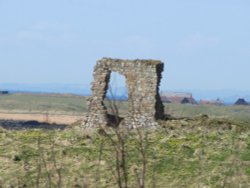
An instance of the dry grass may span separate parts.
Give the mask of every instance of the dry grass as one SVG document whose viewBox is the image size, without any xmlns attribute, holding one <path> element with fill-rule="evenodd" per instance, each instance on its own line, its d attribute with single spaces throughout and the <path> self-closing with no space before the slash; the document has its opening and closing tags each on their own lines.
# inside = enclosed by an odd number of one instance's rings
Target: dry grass
<svg viewBox="0 0 250 188">
<path fill-rule="evenodd" d="M 0 129 L 0 187 L 102 187 L 118 187 L 117 171 L 125 172 L 127 180 L 128 187 L 138 187 L 143 173 L 143 165 L 146 165 L 145 178 L 145 187 L 162 187 L 166 188 L 181 187 L 250 187 L 250 134 L 249 107 L 202 106 L 194 105 L 172 105 L 166 105 L 166 112 L 175 117 L 188 117 L 186 118 L 170 118 L 166 121 L 160 121 L 157 129 L 127 130 L 121 130 L 118 135 L 114 129 L 96 130 L 78 128 L 77 122 L 69 128 L 62 131 L 56 130 L 51 131 L 45 130 L 24 130 L 20 131 Z M 0 109 L 2 113 L 23 113 L 27 115 L 27 119 L 38 117 L 47 120 L 46 114 L 52 115 L 65 123 L 62 114 L 66 117 L 82 117 L 86 109 L 86 98 L 72 96 L 10 95 L 0 99 Z M 126 103 L 122 102 L 118 105 L 121 109 L 121 114 L 127 111 Z M 208 114 L 211 118 L 205 115 L 196 117 L 200 114 Z M 121 176 L 121 182 L 127 181 Z M 126 162 L 119 160 L 124 158 Z"/>
<path fill-rule="evenodd" d="M 122 132 L 122 137 L 124 142 L 128 187 L 138 187 L 138 172 L 140 175 L 142 168 L 142 156 L 139 151 L 141 137 L 145 148 L 146 164 L 145 187 L 230 187 L 250 187 L 250 132 L 249 125 L 221 119 L 214 119 L 203 116 L 192 119 L 176 119 L 160 122 L 161 127 L 157 129 L 140 129 L 143 137 L 139 136 L 138 131 L 133 130 Z M 84 130 L 76 127 L 60 131 L 30 130 L 14 131 L 0 130 L 0 169 L 1 173 L 0 177 L 0 187 L 104 187 L 118 187 L 116 173 L 117 168 L 116 163 L 116 151 L 118 145 L 114 145 L 113 140 L 118 142 L 116 134 L 113 129 L 106 129 L 105 132 L 96 130 Z"/>
</svg>

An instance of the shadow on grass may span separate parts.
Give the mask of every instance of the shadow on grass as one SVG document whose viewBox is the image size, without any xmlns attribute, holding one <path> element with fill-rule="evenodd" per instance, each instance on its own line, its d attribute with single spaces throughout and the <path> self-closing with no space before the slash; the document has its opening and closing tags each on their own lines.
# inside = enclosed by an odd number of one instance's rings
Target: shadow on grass
<svg viewBox="0 0 250 188">
<path fill-rule="evenodd" d="M 64 124 L 52 124 L 44 122 L 32 121 L 24 121 L 6 120 L 0 120 L 0 127 L 1 127 L 8 130 L 17 130 L 34 129 L 41 129 L 52 130 L 56 129 L 63 130 L 68 126 Z"/>
</svg>

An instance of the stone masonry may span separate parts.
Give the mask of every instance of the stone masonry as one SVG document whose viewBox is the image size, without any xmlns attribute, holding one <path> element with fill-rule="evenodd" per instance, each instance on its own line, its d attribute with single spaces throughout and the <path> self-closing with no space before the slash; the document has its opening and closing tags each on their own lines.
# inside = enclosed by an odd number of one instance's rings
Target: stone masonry
<svg viewBox="0 0 250 188">
<path fill-rule="evenodd" d="M 157 125 L 156 120 L 158 119 L 162 119 L 164 115 L 164 107 L 160 98 L 159 91 L 159 87 L 161 78 L 161 74 L 165 65 L 162 62 L 154 60 L 127 60 L 104 58 L 96 62 L 98 63 L 95 66 L 93 75 L 94 77 L 94 81 L 92 84 L 92 96 L 89 100 L 89 107 L 88 114 L 86 119 L 85 126 L 90 127 L 97 127 L 110 125 L 110 117 L 104 104 L 104 99 L 107 92 L 109 82 L 111 73 L 113 71 L 125 76 L 128 93 L 128 113 L 125 118 L 121 122 L 119 126 L 126 126 L 133 128 L 140 126 L 144 126 L 149 127 Z"/>
</svg>

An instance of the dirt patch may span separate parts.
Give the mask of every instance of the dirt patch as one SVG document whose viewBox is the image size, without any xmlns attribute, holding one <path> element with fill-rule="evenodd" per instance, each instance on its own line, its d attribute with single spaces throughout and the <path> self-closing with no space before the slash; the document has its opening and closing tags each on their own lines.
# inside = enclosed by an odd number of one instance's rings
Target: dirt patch
<svg viewBox="0 0 250 188">
<path fill-rule="evenodd" d="M 12 113 L 0 113 L 0 119 L 2 120 L 6 120 L 25 121 L 32 121 L 45 122 L 51 124 L 64 124 L 69 125 L 77 121 L 85 119 L 84 118 L 83 116 L 67 115 L 55 115 L 37 114 L 30 114 Z"/>
</svg>

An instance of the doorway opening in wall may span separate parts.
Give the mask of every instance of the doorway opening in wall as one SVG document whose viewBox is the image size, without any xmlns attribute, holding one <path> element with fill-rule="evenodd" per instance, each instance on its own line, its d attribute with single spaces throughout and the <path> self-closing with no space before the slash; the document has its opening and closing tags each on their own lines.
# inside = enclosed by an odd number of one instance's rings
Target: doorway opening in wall
<svg viewBox="0 0 250 188">
<path fill-rule="evenodd" d="M 106 106 L 108 113 L 108 117 L 110 121 L 110 123 L 114 126 L 118 126 L 122 120 L 126 115 L 128 111 L 128 92 L 126 84 L 126 80 L 124 76 L 116 72 L 112 72 L 111 74 L 109 83 L 107 91 L 104 102 L 105 107 Z"/>
</svg>

